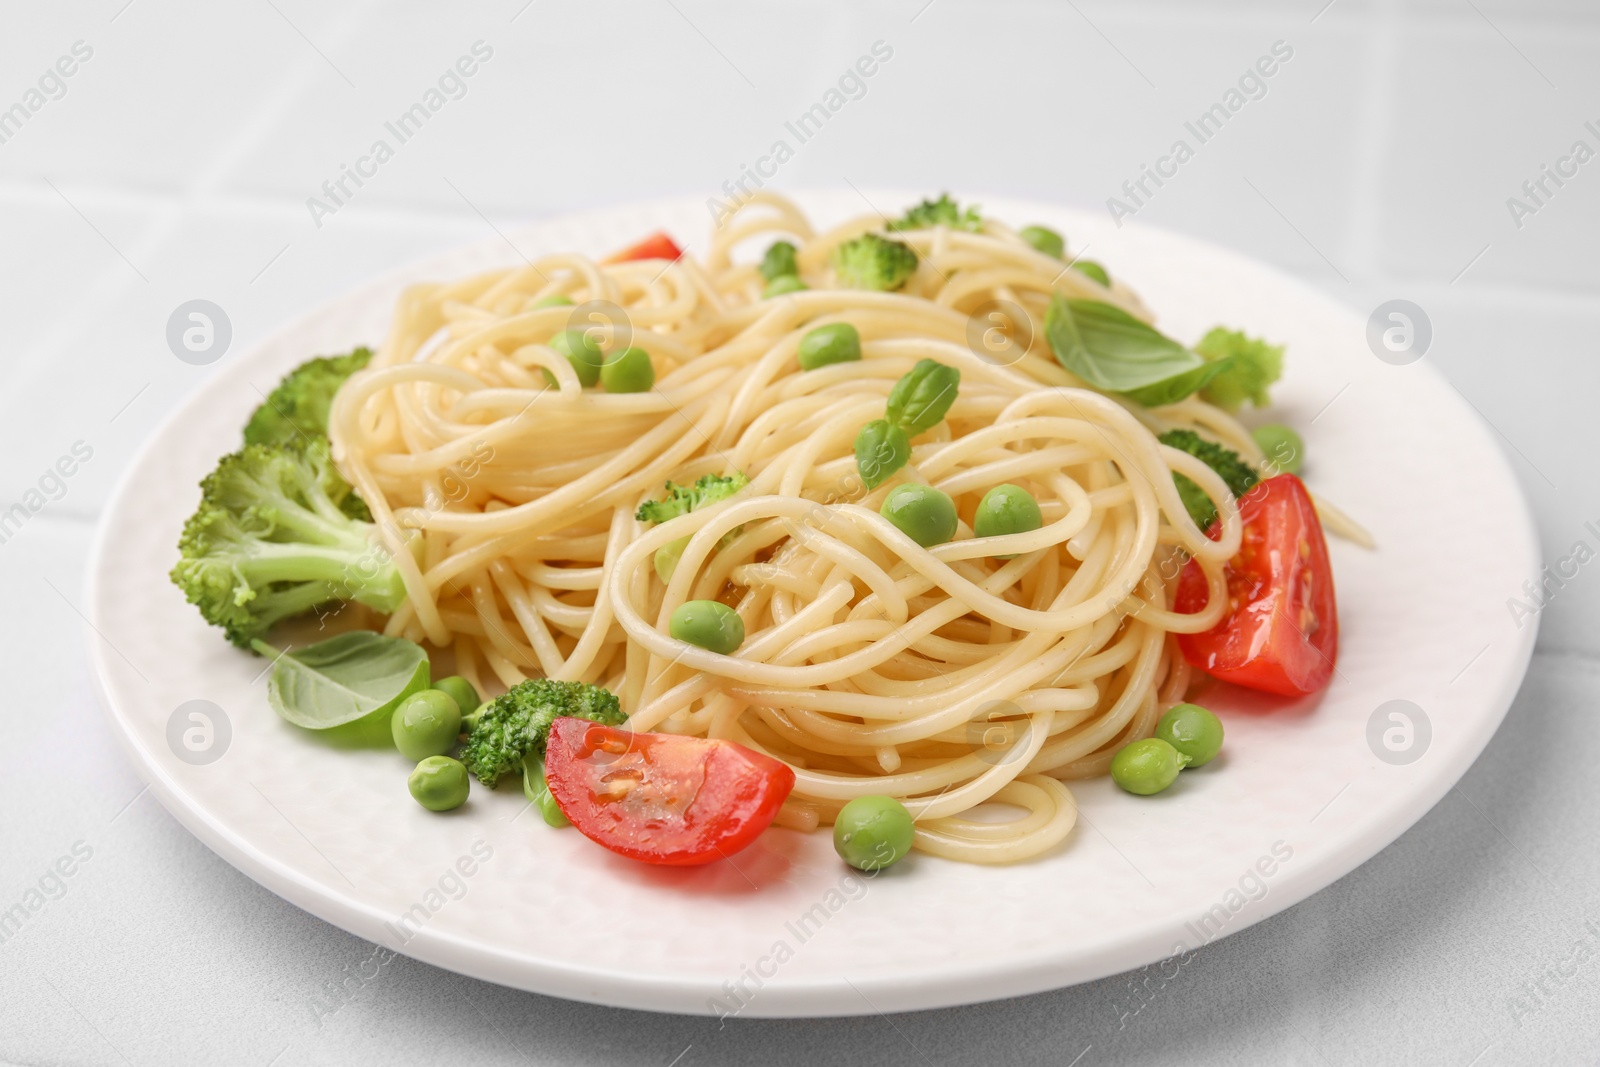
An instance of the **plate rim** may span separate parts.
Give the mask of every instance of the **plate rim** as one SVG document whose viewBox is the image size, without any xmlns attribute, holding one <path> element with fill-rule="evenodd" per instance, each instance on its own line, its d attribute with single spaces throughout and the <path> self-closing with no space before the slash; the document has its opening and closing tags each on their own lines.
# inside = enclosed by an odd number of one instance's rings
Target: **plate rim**
<svg viewBox="0 0 1600 1067">
<path fill-rule="evenodd" d="M 248 837 L 214 818 L 201 801 L 189 795 L 141 745 L 107 681 L 112 649 L 99 628 L 103 565 L 111 544 L 110 518 L 121 510 L 137 471 L 178 423 L 228 376 L 220 369 L 166 414 L 134 452 L 103 508 L 86 561 L 83 619 L 94 691 L 115 736 L 137 772 L 167 811 L 205 845 L 262 887 L 343 930 L 446 970 L 543 995 L 609 1006 L 677 1014 L 711 1015 L 702 986 L 570 960 L 557 963 L 427 925 L 399 946 L 382 933 L 392 916 L 350 894 L 315 882 L 297 868 L 258 849 Z M 1172 956 L 1170 925 L 1157 917 L 1124 928 L 1123 936 L 1086 952 L 1046 947 L 992 961 L 926 967 L 914 974 L 863 975 L 848 982 L 861 1001 L 855 1011 L 840 1007 L 838 981 L 824 977 L 791 979 L 737 1013 L 747 1017 L 819 1018 L 877 1014 L 884 1002 L 890 1011 L 922 1010 L 988 1002 L 1052 990 L 1147 966 Z M 1375 815 L 1334 833 L 1332 849 L 1273 878 L 1273 891 L 1205 944 L 1237 933 L 1293 906 L 1353 872 L 1421 820 L 1472 767 L 1504 721 L 1529 668 L 1542 616 L 1524 628 L 1489 704 L 1497 709 L 1450 770 L 1432 773 L 1382 814 L 1389 821 L 1378 827 Z M 698 197 L 674 195 L 622 201 L 528 218 L 503 236 L 443 245 L 321 302 L 260 336 L 234 360 L 245 364 L 284 335 L 304 330 L 334 308 L 413 280 L 439 259 L 492 251 L 532 227 L 598 221 L 614 216 L 699 206 Z M 1247 266 L 1304 297 L 1355 317 L 1354 308 L 1278 266 L 1178 230 L 1134 221 L 1126 229 Z M 1458 397 L 1459 412 L 1479 424 L 1518 506 L 1515 515 L 1527 573 L 1538 573 L 1541 557 L 1537 525 L 1525 490 L 1488 421 Z M 1037 206 L 1052 214 L 1093 218 L 1083 206 L 1012 196 L 995 196 L 991 201 Z M 826 187 L 784 191 L 798 201 L 846 191 Z M 874 188 L 866 196 L 887 201 L 920 193 Z M 1449 379 L 1429 361 L 1416 369 L 1448 387 Z"/>
</svg>

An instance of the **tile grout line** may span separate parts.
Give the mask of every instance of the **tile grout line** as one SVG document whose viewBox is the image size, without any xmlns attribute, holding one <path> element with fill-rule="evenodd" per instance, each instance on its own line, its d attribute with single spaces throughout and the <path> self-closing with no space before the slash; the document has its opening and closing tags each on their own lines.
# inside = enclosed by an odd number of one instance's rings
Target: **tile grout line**
<svg viewBox="0 0 1600 1067">
<path fill-rule="evenodd" d="M 252 115 L 214 158 L 202 169 L 188 189 L 165 200 L 152 214 L 137 242 L 132 245 L 142 262 L 152 263 L 173 244 L 173 238 L 197 200 L 203 201 L 246 155 L 260 137 L 304 91 L 312 76 L 313 60 L 302 57 L 292 69 L 290 77 Z M 26 382 L 29 369 L 49 368 L 50 357 L 88 330 L 93 320 L 92 316 L 63 315 L 60 326 L 42 336 L 14 366 L 17 371 L 0 379 L 0 384 L 11 385 Z M 107 271 L 102 280 L 92 284 L 92 298 L 86 302 L 92 307 L 103 307 L 131 286 L 131 282 L 118 278 L 117 272 Z M 335 24 L 336 32 L 330 35 L 337 42 L 354 33 L 356 18 L 365 13 L 365 8 L 356 8 Z"/>
<path fill-rule="evenodd" d="M 1363 289 L 1405 288 L 1414 291 L 1429 290 L 1509 301 L 1527 300 L 1547 305 L 1600 308 L 1600 286 L 1593 293 L 1577 289 L 1539 289 L 1515 283 L 1497 281 L 1461 284 L 1452 289 L 1448 280 L 1376 269 L 1369 272 L 1361 270 L 1351 284 Z M 464 212 L 437 211 L 417 206 L 380 207 L 369 205 L 353 205 L 346 210 L 351 221 L 368 225 L 410 225 L 422 230 L 442 230 L 470 224 L 473 217 Z M 187 203 L 188 212 L 212 211 L 238 222 L 256 222 L 300 213 L 302 204 L 229 196 L 197 197 Z M 93 209 L 168 211 L 172 206 L 164 197 L 152 199 L 150 194 L 124 194 L 113 191 L 96 191 L 74 185 L 74 196 Z M 0 181 L 0 211 L 9 206 L 28 207 L 60 202 L 33 189 L 9 188 Z M 566 209 L 556 204 L 545 211 L 530 213 L 529 219 L 563 214 Z M 1309 280 L 1313 276 L 1286 264 L 1279 264 L 1282 269 Z M 1245 252 L 1264 262 L 1272 260 Z M 1358 247 L 1357 256 L 1366 256 Z"/>
<path fill-rule="evenodd" d="M 1367 133 L 1357 140 L 1357 153 L 1351 201 L 1351 238 L 1347 244 L 1347 257 L 1354 262 L 1358 276 L 1382 280 L 1382 198 L 1380 193 L 1386 161 L 1385 153 L 1393 131 L 1391 98 L 1393 93 L 1398 59 L 1398 23 L 1393 0 L 1379 0 L 1378 9 L 1367 16 L 1367 23 L 1372 32 L 1371 44 L 1367 51 L 1367 76 L 1359 110 L 1359 124 Z"/>
<path fill-rule="evenodd" d="M 128 190 L 77 184 L 68 179 L 68 184 L 78 202 L 100 211 L 141 212 L 158 216 L 178 209 L 191 216 L 208 212 L 264 220 L 302 219 L 305 212 L 304 201 L 277 194 L 203 193 L 194 195 L 144 190 Z M 373 221 L 408 219 L 422 225 L 447 225 L 468 217 L 465 213 L 422 205 L 389 207 L 368 204 L 349 206 L 341 211 Z M 0 180 L 0 207 L 33 208 L 61 203 L 59 199 L 31 183 L 23 184 Z M 546 214 L 563 209 L 554 204 L 536 213 Z M 495 211 L 503 210 L 498 205 L 490 205 Z"/>
</svg>

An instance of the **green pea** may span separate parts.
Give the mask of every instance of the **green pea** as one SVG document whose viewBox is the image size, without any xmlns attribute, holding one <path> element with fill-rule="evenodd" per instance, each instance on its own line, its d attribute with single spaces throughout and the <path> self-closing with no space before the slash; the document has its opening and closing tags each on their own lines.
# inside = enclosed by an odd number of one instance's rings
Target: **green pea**
<svg viewBox="0 0 1600 1067">
<path fill-rule="evenodd" d="M 957 531 L 958 520 L 954 502 L 947 494 L 930 486 L 908 483 L 897 486 L 889 492 L 880 508 L 880 514 L 922 547 L 930 547 L 950 541 Z"/>
<path fill-rule="evenodd" d="M 858 361 L 862 358 L 860 336 L 856 327 L 848 323 L 839 322 L 817 327 L 804 335 L 800 341 L 797 354 L 800 367 L 804 370 L 811 370 L 834 363 Z"/>
<path fill-rule="evenodd" d="M 433 811 L 447 811 L 461 806 L 467 799 L 470 789 L 468 771 L 461 762 L 442 755 L 434 755 L 421 760 L 408 778 L 408 787 L 413 798 L 426 809 Z"/>
<path fill-rule="evenodd" d="M 1054 230 L 1038 225 L 1030 225 L 1019 231 L 1019 236 L 1036 250 L 1044 254 L 1058 259 L 1063 256 L 1065 249 L 1064 238 Z"/>
<path fill-rule="evenodd" d="M 568 329 L 555 334 L 548 342 L 548 347 L 565 356 L 573 368 L 582 386 L 586 388 L 594 386 L 600 379 L 604 358 L 598 344 L 585 331 Z M 557 383 L 554 377 L 547 369 L 544 373 L 546 381 L 553 386 Z"/>
<path fill-rule="evenodd" d="M 1029 532 L 1041 528 L 1043 521 L 1041 510 L 1033 496 L 1019 486 L 1007 483 L 994 487 L 986 493 L 979 503 L 974 520 L 974 530 L 977 537 L 988 537 Z M 996 557 L 1003 559 L 1014 558 L 1015 553 Z"/>
<path fill-rule="evenodd" d="M 670 615 L 669 632 L 673 638 L 725 655 L 733 653 L 743 642 L 745 634 L 743 621 L 736 611 L 720 602 L 709 600 L 692 600 L 681 605 Z"/>
<path fill-rule="evenodd" d="M 798 275 L 797 248 L 791 242 L 779 240 L 769 246 L 762 259 L 759 269 L 763 278 L 769 282 L 781 277 Z"/>
<path fill-rule="evenodd" d="M 909 852 L 914 838 L 913 818 L 903 804 L 891 796 L 875 795 L 855 798 L 842 807 L 834 826 L 833 841 L 837 853 L 850 866 L 863 871 L 876 871 L 898 862 Z"/>
<path fill-rule="evenodd" d="M 1209 763 L 1220 752 L 1224 737 L 1224 729 L 1219 719 L 1206 708 L 1191 703 L 1181 703 L 1168 710 L 1157 723 L 1155 737 L 1166 742 L 1188 759 L 1187 767 L 1198 767 Z"/>
<path fill-rule="evenodd" d="M 1110 770 L 1113 781 L 1126 791 L 1140 795 L 1150 795 L 1161 792 L 1173 783 L 1181 770 L 1188 762 L 1188 758 L 1163 739 L 1152 737 L 1130 743 L 1118 751 L 1111 761 Z"/>
<path fill-rule="evenodd" d="M 1104 267 L 1094 261 L 1080 259 L 1071 264 L 1072 268 L 1093 279 L 1101 285 L 1106 287 L 1110 287 L 1110 278 Z"/>
<path fill-rule="evenodd" d="M 1252 430 L 1252 437 L 1265 454 L 1267 462 L 1272 474 L 1283 472 L 1297 474 L 1301 467 L 1304 451 L 1303 438 L 1292 428 L 1281 424 L 1267 424 Z"/>
<path fill-rule="evenodd" d="M 479 705 L 480 697 L 470 682 L 460 676 L 450 676 L 434 682 L 431 688 L 445 693 L 452 697 L 464 717 Z"/>
<path fill-rule="evenodd" d="M 445 753 L 453 747 L 460 731 L 462 716 L 457 700 L 450 694 L 435 688 L 415 693 L 405 699 L 391 714 L 391 731 L 395 745 L 405 757 L 414 760 Z"/>
<path fill-rule="evenodd" d="M 771 298 L 790 293 L 805 290 L 809 287 L 796 274 L 785 274 L 772 279 L 765 287 L 763 291 L 763 298 Z"/>
<path fill-rule="evenodd" d="M 607 359 L 599 370 L 601 383 L 606 391 L 612 393 L 634 393 L 650 391 L 655 381 L 655 372 L 649 355 L 643 348 L 629 347 Z"/>
<path fill-rule="evenodd" d="M 562 294 L 554 294 L 535 301 L 530 305 L 530 309 L 539 309 L 553 307 L 574 306 L 574 301 L 569 297 Z"/>
</svg>

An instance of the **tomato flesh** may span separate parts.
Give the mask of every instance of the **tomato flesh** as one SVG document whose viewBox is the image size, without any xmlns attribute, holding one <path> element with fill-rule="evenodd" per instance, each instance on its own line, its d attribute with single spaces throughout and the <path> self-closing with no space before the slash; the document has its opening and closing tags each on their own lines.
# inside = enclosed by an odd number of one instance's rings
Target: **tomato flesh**
<svg viewBox="0 0 1600 1067">
<path fill-rule="evenodd" d="M 1258 484 L 1239 501 L 1243 532 L 1239 553 L 1225 565 L 1229 604 L 1221 621 L 1208 632 L 1178 635 L 1178 644 L 1189 664 L 1236 685 L 1288 696 L 1299 696 L 1323 689 L 1331 678 L 1337 657 L 1338 625 L 1334 586 L 1325 538 L 1309 494 L 1296 475 L 1282 474 Z M 1174 610 L 1186 614 L 1202 611 L 1208 603 L 1208 583 L 1198 563 L 1190 559 L 1180 576 Z"/>
<path fill-rule="evenodd" d="M 606 259 L 605 263 L 617 263 L 638 260 L 660 259 L 665 260 L 675 260 L 682 256 L 683 252 L 665 231 L 658 231 L 635 244 L 614 254 Z"/>
<path fill-rule="evenodd" d="M 652 733 L 635 733 L 576 718 L 559 718 L 552 724 L 547 743 L 546 774 L 550 792 L 563 813 L 582 834 L 614 852 L 649 863 L 684 866 L 712 862 L 745 848 L 769 825 L 796 782 L 793 770 L 782 762 L 729 741 Z"/>
</svg>

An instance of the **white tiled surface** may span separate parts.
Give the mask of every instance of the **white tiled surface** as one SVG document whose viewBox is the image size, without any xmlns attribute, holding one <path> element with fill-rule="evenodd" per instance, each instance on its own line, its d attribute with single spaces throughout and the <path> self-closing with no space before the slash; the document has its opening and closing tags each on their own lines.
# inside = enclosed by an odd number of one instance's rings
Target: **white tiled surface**
<svg viewBox="0 0 1600 1067">
<path fill-rule="evenodd" d="M 7 906 L 79 840 L 94 852 L 56 898 L 0 949 L 0 1059 L 17 1063 L 668 1063 L 1489 1064 L 1594 1062 L 1600 1055 L 1600 906 L 1592 716 L 1600 690 L 1600 580 L 1586 569 L 1548 607 L 1531 675 L 1499 736 L 1453 794 L 1372 863 L 1287 913 L 1207 948 L 1170 982 L 1153 970 L 1013 1002 L 883 1019 L 717 1023 L 580 1006 L 505 990 L 397 958 L 334 1015 L 318 1020 L 311 1000 L 361 966 L 371 948 L 283 903 L 215 858 L 148 799 L 103 729 L 86 679 L 76 607 L 90 529 L 130 452 L 208 370 L 179 364 L 164 347 L 163 323 L 177 303 L 203 295 L 228 309 L 237 347 L 397 262 L 540 214 L 668 192 L 707 194 L 755 157 L 877 39 L 895 50 L 868 87 L 782 170 L 780 185 L 984 189 L 1099 206 L 1279 38 L 1296 55 L 1138 216 L 1279 262 L 1362 312 L 1393 296 L 1422 303 L 1436 326 L 1432 358 L 1501 434 L 1536 510 L 1549 556 L 1563 555 L 1600 511 L 1591 445 L 1600 325 L 1600 161 L 1591 162 L 1518 230 L 1505 199 L 1600 120 L 1600 10 L 1589 0 L 1401 0 L 1013 3 L 907 0 L 851 4 L 701 2 L 394 4 L 94 0 L 14 10 L 0 39 L 0 107 L 81 39 L 95 54 L 0 153 L 0 277 L 7 346 L 0 360 L 0 507 L 11 503 L 78 439 L 95 449 L 66 492 L 0 550 L 0 633 L 12 698 L 0 721 L 0 905 Z M 314 228 L 303 202 L 480 38 L 495 52 L 451 103 L 335 217 Z"/>
</svg>

